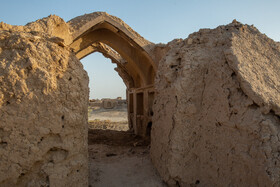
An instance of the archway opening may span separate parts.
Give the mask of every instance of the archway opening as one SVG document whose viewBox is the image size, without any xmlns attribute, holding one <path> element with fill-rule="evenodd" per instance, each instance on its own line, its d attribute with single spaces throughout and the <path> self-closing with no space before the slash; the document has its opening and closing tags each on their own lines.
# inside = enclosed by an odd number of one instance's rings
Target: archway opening
<svg viewBox="0 0 280 187">
<path fill-rule="evenodd" d="M 150 45 L 154 45 L 142 37 L 120 19 L 103 12 L 95 12 L 97 13 L 88 14 L 74 18 L 67 23 L 71 26 L 73 41 L 70 45 L 78 58 L 81 59 L 90 54 L 97 51 L 110 58 L 117 64 L 117 71 L 124 81 L 127 87 L 128 116 L 129 127 L 136 134 L 144 137 L 147 136 L 146 130 L 149 122 L 152 121 L 152 107 L 154 91 L 154 83 L 155 73 L 157 69 L 157 65 L 149 54 Z"/>
<path fill-rule="evenodd" d="M 90 93 L 88 98 L 90 99 L 88 116 L 89 122 L 88 140 L 89 160 L 89 182 L 90 186 L 109 186 L 113 184 L 117 186 L 122 186 L 123 181 L 128 181 L 129 186 L 137 183 L 142 184 L 144 178 L 151 178 L 151 183 L 156 183 L 161 184 L 160 178 L 152 172 L 154 170 L 149 157 L 149 149 L 150 139 L 136 136 L 133 131 L 124 131 L 134 127 L 128 125 L 127 110 L 132 114 L 135 109 L 139 120 L 142 120 L 144 112 L 144 93 L 139 90 L 136 95 L 136 106 L 133 105 L 134 96 L 128 97 L 127 87 L 132 85 L 127 79 L 123 80 L 125 77 L 118 68 L 120 65 L 112 55 L 104 55 L 99 52 L 94 52 L 81 60 L 85 70 L 88 72 Z M 130 173 L 138 173 L 131 177 Z M 122 114 L 125 109 L 125 116 Z M 123 127 L 126 122 L 126 128 Z M 106 115 L 99 116 L 103 113 Z M 130 101 L 126 101 L 129 97 Z M 141 166 L 139 171 L 139 164 Z M 119 99 L 121 96 L 122 100 Z"/>
<path fill-rule="evenodd" d="M 88 72 L 90 93 L 89 94 L 88 119 L 89 128 L 94 129 L 101 129 L 105 130 L 108 129 L 121 131 L 125 131 L 129 130 L 128 123 L 126 92 L 126 86 L 122 79 L 114 69 L 117 68 L 117 65 L 113 63 L 111 59 L 104 57 L 101 53 L 97 52 L 87 56 L 81 60 L 85 70 Z"/>
<path fill-rule="evenodd" d="M 131 173 L 141 174 L 139 167 L 129 168 L 138 165 L 150 167 L 143 170 L 140 178 L 144 176 L 149 178 L 148 170 L 153 170 L 149 157 L 149 140 L 153 111 L 152 107 L 154 98 L 154 80 L 156 69 L 156 65 L 148 54 L 145 48 L 151 44 L 134 31 L 127 25 L 119 19 L 104 13 L 98 13 L 96 14 L 91 14 L 75 18 L 69 22 L 73 29 L 73 42 L 70 46 L 73 50 L 78 58 L 81 59 L 94 52 L 100 52 L 106 57 L 110 58 L 112 62 L 117 64 L 116 70 L 126 86 L 126 95 L 129 129 L 131 130 L 127 132 L 122 131 L 118 131 L 106 133 L 99 131 L 92 133 L 89 130 L 89 152 L 90 168 L 91 164 L 96 166 L 90 169 L 90 184 L 95 185 L 110 186 L 110 184 L 101 183 L 96 182 L 100 176 L 96 176 L 99 172 L 96 167 L 102 170 L 103 176 L 111 176 L 109 173 L 114 173 L 114 177 L 121 179 L 124 175 L 127 179 L 129 175 L 133 178 L 135 175 L 131 176 Z M 110 157 L 114 157 L 116 162 L 111 162 L 108 166 L 102 161 L 106 161 Z M 127 161 L 131 159 L 135 155 L 135 162 L 141 161 L 141 163 L 128 164 Z M 108 182 L 113 181 L 117 187 L 117 180 L 108 177 Z M 104 163 L 99 168 L 97 160 L 101 161 Z M 147 181 L 142 178 L 140 183 L 144 181 L 146 183 Z M 120 147 L 124 148 L 120 153 Z M 108 169 L 108 175 L 106 170 L 105 165 Z M 122 177 L 117 175 L 123 173 Z M 113 105 L 108 103 L 108 107 Z M 129 171 L 125 173 L 119 171 Z"/>
</svg>

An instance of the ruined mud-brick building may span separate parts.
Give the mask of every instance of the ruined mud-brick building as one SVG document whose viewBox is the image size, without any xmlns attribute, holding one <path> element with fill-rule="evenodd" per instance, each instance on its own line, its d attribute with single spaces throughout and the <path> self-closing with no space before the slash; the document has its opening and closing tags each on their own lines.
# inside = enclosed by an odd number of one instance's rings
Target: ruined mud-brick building
<svg viewBox="0 0 280 187">
<path fill-rule="evenodd" d="M 88 186 L 87 113 L 89 92 L 88 85 L 88 76 L 79 60 L 94 52 L 100 52 L 117 64 L 117 70 L 127 87 L 127 96 L 130 128 L 137 134 L 145 136 L 151 127 L 151 158 L 161 177 L 171 186 L 280 186 L 280 45 L 259 32 L 256 28 L 233 21 L 231 24 L 213 29 L 204 29 L 190 35 L 186 39 L 174 40 L 167 44 L 154 44 L 144 39 L 121 20 L 106 13 L 93 13 L 72 19 L 67 23 L 57 16 L 50 16 L 23 26 L 13 26 L 0 22 L 0 186 Z"/>
<path fill-rule="evenodd" d="M 123 99 L 120 97 L 115 98 L 117 99 L 103 98 L 100 100 L 94 100 L 96 99 L 89 100 L 89 107 L 100 109 L 100 108 L 105 109 L 111 109 L 122 108 L 126 108 L 127 104 L 127 103 L 126 99 Z"/>
</svg>

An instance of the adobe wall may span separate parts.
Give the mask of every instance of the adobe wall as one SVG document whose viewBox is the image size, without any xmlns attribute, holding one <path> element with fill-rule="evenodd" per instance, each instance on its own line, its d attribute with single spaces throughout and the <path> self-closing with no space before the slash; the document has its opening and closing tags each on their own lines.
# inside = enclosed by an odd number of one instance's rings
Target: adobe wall
<svg viewBox="0 0 280 187">
<path fill-rule="evenodd" d="M 174 40 L 165 47 L 169 49 L 166 56 L 160 61 L 155 83 L 156 95 L 155 99 L 153 124 L 151 138 L 151 157 L 154 164 L 163 178 L 169 185 L 186 186 L 280 186 L 280 180 L 280 63 L 280 45 L 262 34 L 254 27 L 240 24 L 236 21 L 226 26 L 221 26 L 215 29 L 203 29 L 196 33 L 192 34 L 185 40 Z"/>
<path fill-rule="evenodd" d="M 1 23 L 0 28 L 0 150 L 0 186 L 88 186 L 88 161 L 87 138 L 87 118 L 88 96 L 89 92 L 88 85 L 88 77 L 81 64 L 71 51 L 66 47 L 64 41 L 60 38 L 54 37 L 60 35 L 55 32 L 60 33 L 59 28 L 64 27 L 62 30 L 67 34 L 67 25 L 62 19 L 56 16 L 50 16 L 50 17 L 39 20 L 24 27 L 22 26 L 17 27 Z"/>
</svg>

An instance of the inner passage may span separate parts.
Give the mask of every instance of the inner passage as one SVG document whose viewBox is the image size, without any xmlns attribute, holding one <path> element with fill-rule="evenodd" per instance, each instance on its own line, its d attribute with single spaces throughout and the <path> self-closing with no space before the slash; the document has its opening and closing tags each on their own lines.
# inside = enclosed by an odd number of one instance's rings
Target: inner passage
<svg viewBox="0 0 280 187">
<path fill-rule="evenodd" d="M 126 87 L 119 75 L 114 69 L 116 65 L 111 63 L 110 59 L 104 58 L 100 53 L 93 53 L 82 60 L 85 69 L 88 73 L 90 81 L 89 83 L 90 91 L 90 100 L 88 108 L 89 126 L 88 134 L 89 176 L 89 186 L 149 186 L 165 186 L 156 172 L 151 162 L 149 154 L 149 148 L 150 140 L 147 136 L 145 139 L 135 135 L 133 131 L 129 131 L 127 113 Z M 138 93 L 138 106 L 143 106 L 143 94 Z M 141 107 L 136 109 L 139 116 L 144 112 Z M 133 107 L 130 105 L 130 111 L 133 112 Z"/>
<path fill-rule="evenodd" d="M 89 128 L 92 129 L 115 130 L 120 131 L 125 131 L 129 130 L 128 124 L 127 111 L 126 91 L 126 87 L 123 81 L 116 71 L 114 69 L 118 66 L 112 63 L 111 59 L 105 58 L 102 54 L 97 52 L 90 55 L 86 57 L 81 60 L 84 66 L 84 69 L 88 72 L 90 93 L 88 111 Z"/>
</svg>

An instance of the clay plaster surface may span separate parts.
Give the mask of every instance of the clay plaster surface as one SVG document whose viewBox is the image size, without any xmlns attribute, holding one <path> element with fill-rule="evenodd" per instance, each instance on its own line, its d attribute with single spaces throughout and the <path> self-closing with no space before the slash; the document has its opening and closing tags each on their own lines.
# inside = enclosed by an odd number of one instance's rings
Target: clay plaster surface
<svg viewBox="0 0 280 187">
<path fill-rule="evenodd" d="M 87 186 L 88 168 L 87 129 L 88 81 L 87 75 L 78 59 L 74 55 L 65 45 L 63 39 L 52 35 L 54 30 L 59 30 L 60 25 L 67 27 L 66 23 L 60 18 L 55 16 L 50 17 L 31 23 L 24 27 L 15 27 L 3 24 L 0 28 L 0 129 L 0 186 Z"/>
<path fill-rule="evenodd" d="M 154 163 L 161 175 L 170 185 L 195 186 L 280 186 L 280 162 L 279 158 L 280 138 L 279 102 L 280 58 L 279 44 L 273 41 L 262 34 L 254 27 L 240 24 L 235 21 L 227 26 L 221 26 L 213 30 L 203 29 L 196 33 L 192 34 L 185 40 L 174 40 L 166 46 L 170 49 L 165 57 L 160 61 L 155 84 L 157 93 L 154 106 L 154 113 L 152 133 L 151 156 Z"/>
</svg>

